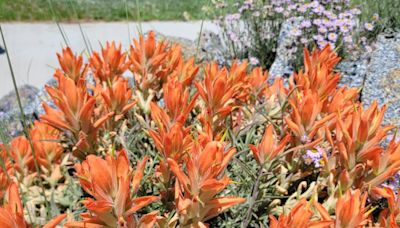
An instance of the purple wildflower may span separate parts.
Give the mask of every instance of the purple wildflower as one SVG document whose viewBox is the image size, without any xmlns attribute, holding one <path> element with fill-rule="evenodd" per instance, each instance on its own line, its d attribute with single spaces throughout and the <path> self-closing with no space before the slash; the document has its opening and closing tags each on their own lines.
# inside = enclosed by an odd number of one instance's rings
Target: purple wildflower
<svg viewBox="0 0 400 228">
<path fill-rule="evenodd" d="M 249 59 L 249 63 L 254 66 L 258 65 L 259 64 L 259 60 L 255 57 L 250 57 Z"/>
<path fill-rule="evenodd" d="M 312 25 L 310 20 L 306 20 L 302 21 L 300 26 L 302 27 L 300 28 L 310 28 Z"/>
<path fill-rule="evenodd" d="M 305 164 L 310 165 L 314 165 L 315 168 L 321 168 L 323 165 L 322 157 L 323 149 L 319 147 L 315 150 L 307 150 L 306 153 L 302 156 L 304 160 Z"/>
<path fill-rule="evenodd" d="M 338 35 L 334 33 L 329 33 L 328 35 L 328 39 L 333 42 L 336 42 L 338 37 Z"/>
<path fill-rule="evenodd" d="M 374 27 L 374 25 L 370 23 L 365 23 L 364 25 L 365 29 L 369 31 L 373 31 Z"/>
<path fill-rule="evenodd" d="M 290 32 L 290 34 L 296 37 L 303 35 L 302 34 L 301 30 L 297 28 L 293 28 Z"/>
</svg>

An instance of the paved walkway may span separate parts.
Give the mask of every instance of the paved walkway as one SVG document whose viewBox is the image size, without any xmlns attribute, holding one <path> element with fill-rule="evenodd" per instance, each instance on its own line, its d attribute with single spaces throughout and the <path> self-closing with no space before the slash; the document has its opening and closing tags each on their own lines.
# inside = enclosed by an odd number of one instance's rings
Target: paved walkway
<svg viewBox="0 0 400 228">
<path fill-rule="evenodd" d="M 54 70 L 58 65 L 56 56 L 56 52 L 60 52 L 63 45 L 63 39 L 55 23 L 1 23 L 11 58 L 18 85 L 29 84 L 33 85 L 39 88 L 52 77 Z M 138 37 L 138 23 L 129 23 L 119 22 L 109 23 L 103 22 L 97 23 L 85 23 L 81 24 L 83 30 L 94 50 L 100 50 L 100 45 L 108 41 L 114 40 L 122 43 L 123 49 L 129 47 L 131 38 Z M 142 23 L 142 28 L 143 32 L 154 30 L 165 35 L 185 38 L 193 40 L 197 39 L 201 26 L 201 22 L 148 22 Z M 78 24 L 62 24 L 69 41 L 70 46 L 78 53 L 83 51 L 85 47 Z M 12 83 L 8 66 L 5 54 L 0 54 L 0 98 L 12 90 Z M 210 22 L 204 22 L 204 29 L 215 31 L 217 30 L 216 26 Z M 0 46 L 4 47 L 1 41 L 0 39 Z"/>
</svg>

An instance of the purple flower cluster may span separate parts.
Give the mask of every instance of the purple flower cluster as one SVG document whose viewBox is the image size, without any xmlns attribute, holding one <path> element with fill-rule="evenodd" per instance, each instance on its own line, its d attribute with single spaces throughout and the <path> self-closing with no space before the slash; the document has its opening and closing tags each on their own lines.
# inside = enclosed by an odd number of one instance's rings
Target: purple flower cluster
<svg viewBox="0 0 400 228">
<path fill-rule="evenodd" d="M 309 165 L 313 165 L 316 168 L 321 168 L 323 165 L 322 154 L 323 156 L 323 150 L 321 147 L 317 147 L 316 150 L 308 150 L 304 153 L 302 157 L 304 160 L 305 164 Z"/>
<path fill-rule="evenodd" d="M 352 51 L 361 46 L 368 50 L 370 48 L 366 42 L 358 42 L 359 32 L 366 33 L 373 32 L 379 19 L 379 15 L 374 15 L 371 22 L 365 23 L 360 26 L 358 20 L 361 13 L 360 9 L 350 6 L 350 0 L 273 0 L 269 1 L 257 0 L 241 0 L 233 5 L 236 10 L 231 13 L 224 16 L 221 25 L 228 41 L 232 43 L 231 46 L 238 46 L 246 48 L 259 47 L 269 48 L 266 44 L 277 43 L 279 30 L 284 21 L 300 22 L 299 24 L 289 31 L 291 36 L 294 37 L 294 42 L 288 52 L 297 56 L 304 46 L 311 48 L 316 44 L 320 49 L 329 44 L 334 48 L 338 47 L 346 51 Z M 257 58 L 262 59 L 258 54 L 275 52 L 272 46 L 271 50 L 264 50 L 244 51 Z M 228 2 L 225 0 L 214 0 L 218 3 L 218 7 L 225 6 Z"/>
</svg>

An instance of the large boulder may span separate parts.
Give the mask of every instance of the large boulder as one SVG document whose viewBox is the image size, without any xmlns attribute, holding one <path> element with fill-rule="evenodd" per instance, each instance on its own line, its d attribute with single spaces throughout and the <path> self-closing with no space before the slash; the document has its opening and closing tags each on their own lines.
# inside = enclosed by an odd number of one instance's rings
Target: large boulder
<svg viewBox="0 0 400 228">
<path fill-rule="evenodd" d="M 157 40 L 164 40 L 164 39 L 171 43 L 179 44 L 182 48 L 182 52 L 185 58 L 188 58 L 193 57 L 197 55 L 197 60 L 200 61 L 204 59 L 204 53 L 201 48 L 201 45 L 199 45 L 199 51 L 198 49 L 197 38 L 196 40 L 192 40 L 180 37 L 168 36 L 161 33 L 156 33 L 156 36 Z"/>
<path fill-rule="evenodd" d="M 380 105 L 385 103 L 389 106 L 385 116 L 384 122 L 388 124 L 393 124 L 400 127 L 400 33 L 393 35 L 380 35 L 377 40 L 374 51 L 370 55 L 370 61 L 367 67 L 367 71 L 361 98 L 365 105 L 368 106 L 376 99 Z"/>
<path fill-rule="evenodd" d="M 3 133 L 5 133 L 9 136 L 13 137 L 18 135 L 23 132 L 21 121 L 21 113 L 18 104 L 16 94 L 15 92 L 10 92 L 9 94 L 0 99 L 0 121 Z M 36 108 L 32 105 L 37 96 L 38 90 L 37 88 L 30 85 L 25 85 L 18 88 L 18 89 L 23 109 L 28 121 L 33 121 L 36 117 Z"/>
</svg>

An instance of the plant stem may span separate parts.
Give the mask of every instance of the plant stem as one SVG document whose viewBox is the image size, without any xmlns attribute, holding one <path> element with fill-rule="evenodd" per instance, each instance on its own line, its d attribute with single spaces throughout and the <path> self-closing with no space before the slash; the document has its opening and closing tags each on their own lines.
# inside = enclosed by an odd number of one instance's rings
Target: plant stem
<svg viewBox="0 0 400 228">
<path fill-rule="evenodd" d="M 56 15 L 53 7 L 52 0 L 48 0 L 48 2 L 53 18 L 54 22 L 55 21 L 59 31 L 60 32 L 66 46 L 69 46 L 68 41 L 68 39 L 65 33 L 65 32 L 59 23 L 59 21 Z"/>
<path fill-rule="evenodd" d="M 88 44 L 88 42 L 83 30 L 83 29 L 80 22 L 79 21 L 79 16 L 74 5 L 73 4 L 72 0 L 69 0 L 70 5 L 73 12 L 76 18 L 80 32 L 86 48 L 90 56 L 92 52 L 92 50 Z"/>
<path fill-rule="evenodd" d="M 242 222 L 241 227 L 242 228 L 247 228 L 251 220 L 253 209 L 255 203 L 258 196 L 259 191 L 259 187 L 261 178 L 263 172 L 263 168 L 264 167 L 260 166 L 255 184 L 253 185 L 252 196 L 250 199 L 249 207 L 244 221 Z"/>
<path fill-rule="evenodd" d="M 138 27 L 139 35 L 143 35 L 142 25 L 141 24 L 140 9 L 140 5 L 138 0 L 136 0 L 137 14 Z"/>
<path fill-rule="evenodd" d="M 204 16 L 201 22 L 200 30 L 199 35 L 197 42 L 196 52 L 195 57 L 195 62 L 197 59 L 200 47 L 200 43 L 203 30 L 204 22 Z M 212 0 L 209 0 L 207 4 L 207 8 L 210 5 L 211 1 Z"/>
<path fill-rule="evenodd" d="M 20 109 L 20 113 L 21 117 L 23 130 L 25 135 L 29 142 L 30 148 L 32 152 L 33 159 L 35 168 L 38 174 L 39 179 L 41 176 L 41 171 L 37 160 L 37 156 L 34 147 L 32 139 L 30 135 L 30 133 L 27 127 L 27 123 L 20 97 L 16 82 L 15 77 L 10 58 L 9 53 L 6 42 L 1 25 L 0 26 L 0 30 L 1 36 L 4 46 L 5 51 L 7 58 L 8 63 L 14 88 L 16 95 L 17 100 L 19 109 Z M 46 205 L 48 202 L 45 193 L 45 189 L 42 181 L 40 178 L 40 184 L 42 191 L 43 197 Z M 48 216 L 48 213 L 46 213 L 46 216 Z M 48 209 L 50 208 L 46 207 L 48 211 Z"/>
</svg>

